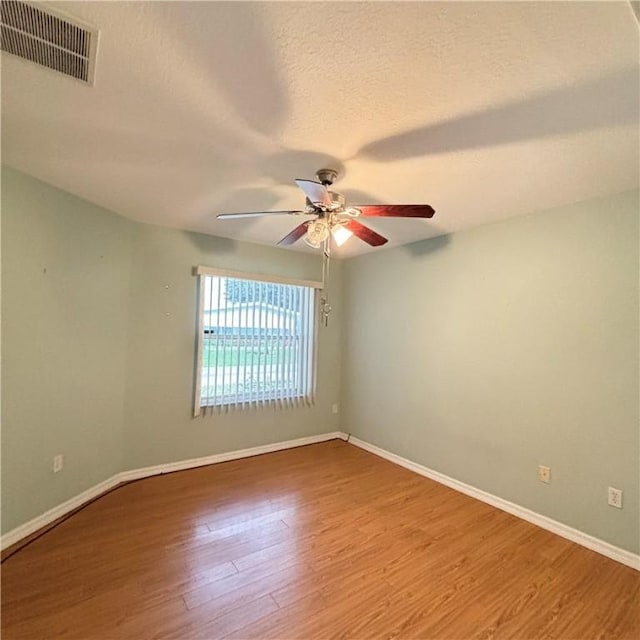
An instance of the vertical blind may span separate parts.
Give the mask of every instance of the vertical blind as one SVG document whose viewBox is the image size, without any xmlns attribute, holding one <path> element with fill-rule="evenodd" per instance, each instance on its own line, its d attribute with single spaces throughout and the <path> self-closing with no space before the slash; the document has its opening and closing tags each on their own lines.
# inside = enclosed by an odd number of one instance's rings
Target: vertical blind
<svg viewBox="0 0 640 640">
<path fill-rule="evenodd" d="M 313 403 L 315 384 L 315 287 L 263 281 L 245 278 L 200 274 L 200 284 L 198 366 L 198 380 L 195 413 L 203 409 L 215 411 L 262 406 L 287 407 Z"/>
</svg>

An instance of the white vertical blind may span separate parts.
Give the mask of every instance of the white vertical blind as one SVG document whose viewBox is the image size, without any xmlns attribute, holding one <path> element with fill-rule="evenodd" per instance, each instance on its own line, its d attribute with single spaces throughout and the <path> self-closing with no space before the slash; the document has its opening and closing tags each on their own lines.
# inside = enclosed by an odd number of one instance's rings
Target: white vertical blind
<svg viewBox="0 0 640 640">
<path fill-rule="evenodd" d="M 315 330 L 316 288 L 321 283 L 307 282 L 291 284 L 199 272 L 200 281 L 198 356 L 195 407 L 196 416 L 204 409 L 215 411 L 263 406 L 288 407 L 313 404 L 315 388 Z"/>
</svg>

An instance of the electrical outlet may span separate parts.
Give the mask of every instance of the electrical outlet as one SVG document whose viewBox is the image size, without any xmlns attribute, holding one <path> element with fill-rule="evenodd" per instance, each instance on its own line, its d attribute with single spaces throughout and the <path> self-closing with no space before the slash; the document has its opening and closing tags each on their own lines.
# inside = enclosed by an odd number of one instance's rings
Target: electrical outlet
<svg viewBox="0 0 640 640">
<path fill-rule="evenodd" d="M 337 404 L 333 404 L 332 407 L 332 413 L 334 414 L 338 414 L 339 412 L 339 405 Z"/>
<path fill-rule="evenodd" d="M 53 457 L 53 472 L 55 473 L 59 472 L 63 469 L 64 463 L 64 456 L 61 454 L 59 454 Z"/>
<path fill-rule="evenodd" d="M 623 492 L 619 489 L 611 487 L 608 487 L 608 504 L 613 507 L 621 509 L 622 507 L 622 498 Z"/>
<path fill-rule="evenodd" d="M 550 483 L 550 467 L 542 465 L 538 465 L 538 478 L 540 482 L 546 483 Z"/>
</svg>

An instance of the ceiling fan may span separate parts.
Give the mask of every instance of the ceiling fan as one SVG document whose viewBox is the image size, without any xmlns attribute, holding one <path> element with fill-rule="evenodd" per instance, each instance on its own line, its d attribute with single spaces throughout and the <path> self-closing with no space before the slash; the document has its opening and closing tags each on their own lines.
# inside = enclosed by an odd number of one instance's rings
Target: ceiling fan
<svg viewBox="0 0 640 640">
<path fill-rule="evenodd" d="M 295 179 L 296 184 L 306 195 L 305 209 L 299 210 L 218 214 L 217 219 L 237 219 L 254 217 L 292 215 L 306 218 L 276 244 L 281 245 L 291 245 L 303 237 L 306 244 L 314 248 L 323 248 L 323 295 L 320 300 L 320 313 L 326 327 L 331 309 L 327 290 L 329 270 L 331 237 L 338 247 L 354 235 L 373 247 L 384 245 L 389 240 L 358 221 L 359 217 L 387 217 L 432 218 L 435 212 L 430 205 L 369 205 L 347 206 L 346 200 L 342 194 L 329 190 L 338 175 L 337 171 L 332 169 L 321 169 L 316 174 L 318 181 Z"/>
<path fill-rule="evenodd" d="M 306 219 L 279 241 L 277 245 L 291 245 L 303 237 L 306 244 L 314 248 L 324 247 L 327 254 L 331 236 L 339 247 L 354 235 L 373 247 L 384 245 L 388 239 L 361 223 L 358 218 L 375 217 L 432 218 L 435 212 L 431 206 L 410 204 L 406 205 L 366 205 L 348 206 L 343 195 L 329 189 L 339 175 L 334 169 L 321 169 L 316 174 L 318 181 L 296 179 L 295 183 L 306 195 L 306 204 L 303 210 L 236 213 L 217 214 L 217 219 L 237 219 L 254 217 L 287 215 L 301 216 Z"/>
</svg>

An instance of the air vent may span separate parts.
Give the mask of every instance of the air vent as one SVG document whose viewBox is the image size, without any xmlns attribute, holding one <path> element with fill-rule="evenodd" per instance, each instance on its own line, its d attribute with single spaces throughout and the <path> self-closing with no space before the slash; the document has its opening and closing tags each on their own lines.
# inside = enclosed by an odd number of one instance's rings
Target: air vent
<svg viewBox="0 0 640 640">
<path fill-rule="evenodd" d="M 1 21 L 1 50 L 80 80 L 88 84 L 93 84 L 95 58 L 98 36 L 98 31 L 50 8 L 16 0 L 2 0 L 0 9 Z"/>
</svg>

